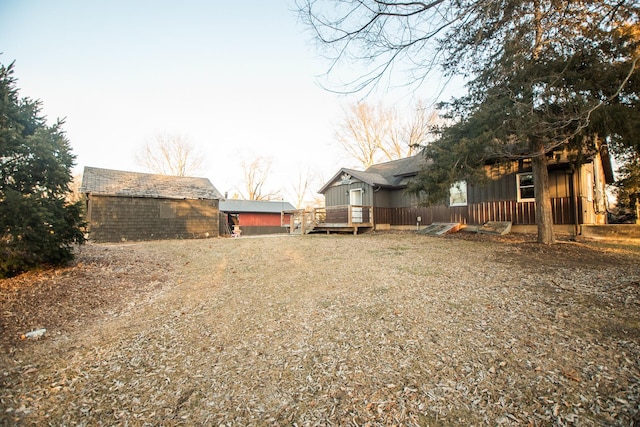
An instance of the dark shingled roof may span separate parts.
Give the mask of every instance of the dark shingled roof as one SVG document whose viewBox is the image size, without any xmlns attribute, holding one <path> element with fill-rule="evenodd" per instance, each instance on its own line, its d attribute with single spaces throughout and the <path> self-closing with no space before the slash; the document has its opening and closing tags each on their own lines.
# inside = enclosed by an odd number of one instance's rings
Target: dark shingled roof
<svg viewBox="0 0 640 427">
<path fill-rule="evenodd" d="M 364 173 L 371 174 L 376 174 L 381 176 L 392 186 L 403 185 L 406 177 L 411 176 L 415 176 L 425 164 L 425 159 L 422 153 L 414 156 L 373 165 L 366 169 Z"/>
<path fill-rule="evenodd" d="M 207 178 L 183 177 L 131 172 L 90 167 L 85 167 L 82 181 L 81 192 L 94 194 L 133 197 L 143 197 L 177 199 L 223 199 L 219 192 Z"/>
<path fill-rule="evenodd" d="M 318 192 L 323 194 L 341 175 L 345 173 L 353 177 L 370 185 L 391 188 L 400 188 L 406 186 L 410 177 L 415 176 L 425 164 L 425 159 L 421 153 L 414 156 L 373 165 L 363 171 L 344 168 L 340 169 Z"/>
</svg>

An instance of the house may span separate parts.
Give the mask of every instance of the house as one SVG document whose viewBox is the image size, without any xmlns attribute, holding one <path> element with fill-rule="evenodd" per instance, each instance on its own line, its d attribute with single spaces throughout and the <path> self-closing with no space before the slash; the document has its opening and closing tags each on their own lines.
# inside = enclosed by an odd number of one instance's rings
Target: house
<svg viewBox="0 0 640 427">
<path fill-rule="evenodd" d="M 342 228 L 357 233 L 359 229 L 404 229 L 420 227 L 437 222 L 454 222 L 466 225 L 481 225 L 491 221 L 512 221 L 514 231 L 534 231 L 536 222 L 532 167 L 530 160 L 520 160 L 506 164 L 486 164 L 485 169 L 488 179 L 485 183 L 474 185 L 461 181 L 452 186 L 448 205 L 426 207 L 420 206 L 418 198 L 405 192 L 407 185 L 426 165 L 425 159 L 419 155 L 374 165 L 363 171 L 341 168 L 319 191 L 325 198 L 325 207 L 315 219 L 328 230 Z M 614 181 L 609 153 L 603 148 L 600 152 L 585 158 L 578 163 L 565 152 L 554 153 L 549 158 L 549 178 L 554 220 L 557 231 L 578 235 L 581 225 L 606 224 L 605 186 Z"/>
<path fill-rule="evenodd" d="M 81 191 L 86 196 L 86 219 L 89 237 L 92 241 L 104 242 L 217 237 L 219 233 L 219 200 L 223 197 L 207 178 L 169 176 L 89 167 L 84 167 Z"/>
<path fill-rule="evenodd" d="M 405 190 L 411 179 L 417 175 L 425 164 L 425 159 L 420 155 L 373 165 L 364 171 L 346 168 L 341 168 L 318 192 L 325 196 L 325 209 L 316 214 L 315 222 L 323 225 L 315 228 L 324 231 L 352 231 L 356 233 L 361 229 L 383 229 L 402 225 L 402 219 L 418 206 L 417 198 L 406 193 Z M 398 218 L 388 217 L 393 211 L 397 212 Z"/>
<path fill-rule="evenodd" d="M 288 232 L 289 216 L 285 211 L 292 211 L 296 209 L 288 202 L 282 201 L 266 201 L 227 199 L 220 202 L 220 210 L 223 214 L 227 222 L 229 231 L 237 235 L 258 235 L 265 234 L 284 233 Z"/>
</svg>

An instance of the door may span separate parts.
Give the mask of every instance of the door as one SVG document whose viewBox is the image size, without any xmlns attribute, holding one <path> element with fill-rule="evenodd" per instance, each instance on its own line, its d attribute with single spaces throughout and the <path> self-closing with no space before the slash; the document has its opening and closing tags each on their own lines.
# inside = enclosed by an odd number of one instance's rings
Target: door
<svg viewBox="0 0 640 427">
<path fill-rule="evenodd" d="M 363 202 L 363 193 L 362 189 L 351 189 L 349 193 L 349 201 L 351 212 L 351 223 L 363 223 L 363 210 L 362 206 Z"/>
</svg>

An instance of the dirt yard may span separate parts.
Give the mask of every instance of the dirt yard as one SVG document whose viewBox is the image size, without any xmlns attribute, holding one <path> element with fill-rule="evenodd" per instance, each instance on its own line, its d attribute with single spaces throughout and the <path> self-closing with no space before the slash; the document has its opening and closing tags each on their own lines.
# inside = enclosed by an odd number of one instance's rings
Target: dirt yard
<svg viewBox="0 0 640 427">
<path fill-rule="evenodd" d="M 640 246 L 563 242 L 550 248 L 533 243 L 534 237 L 513 235 L 503 238 L 463 233 L 443 238 L 404 233 L 223 239 L 84 246 L 79 249 L 76 263 L 68 268 L 30 273 L 0 283 L 0 425 L 109 426 L 175 425 L 408 426 L 563 426 L 640 425 Z M 37 328 L 48 329 L 43 339 L 20 339 L 21 334 Z"/>
</svg>

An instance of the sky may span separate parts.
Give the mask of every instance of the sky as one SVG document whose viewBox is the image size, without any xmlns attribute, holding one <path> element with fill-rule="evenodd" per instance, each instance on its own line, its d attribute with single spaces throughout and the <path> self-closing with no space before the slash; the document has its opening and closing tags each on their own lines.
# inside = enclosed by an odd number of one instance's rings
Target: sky
<svg viewBox="0 0 640 427">
<path fill-rule="evenodd" d="M 264 188 L 290 200 L 299 174 L 314 176 L 312 187 L 314 193 L 342 167 L 356 167 L 335 140 L 334 133 L 347 104 L 362 99 L 362 94 L 351 98 L 324 90 L 318 82 L 330 65 L 319 53 L 310 33 L 298 20 L 292 0 L 202 1 L 132 0 L 87 1 L 79 0 L 0 0 L 0 62 L 6 65 L 15 60 L 15 75 L 21 96 L 40 100 L 49 122 L 65 117 L 64 128 L 76 158 L 74 173 L 79 174 L 85 166 L 141 172 L 147 172 L 136 162 L 135 155 L 146 143 L 155 141 L 160 133 L 180 136 L 190 142 L 203 156 L 204 169 L 198 175 L 208 178 L 221 193 L 233 195 L 244 183 L 242 162 L 251 163 L 257 156 L 265 159 L 272 165 Z"/>
</svg>

